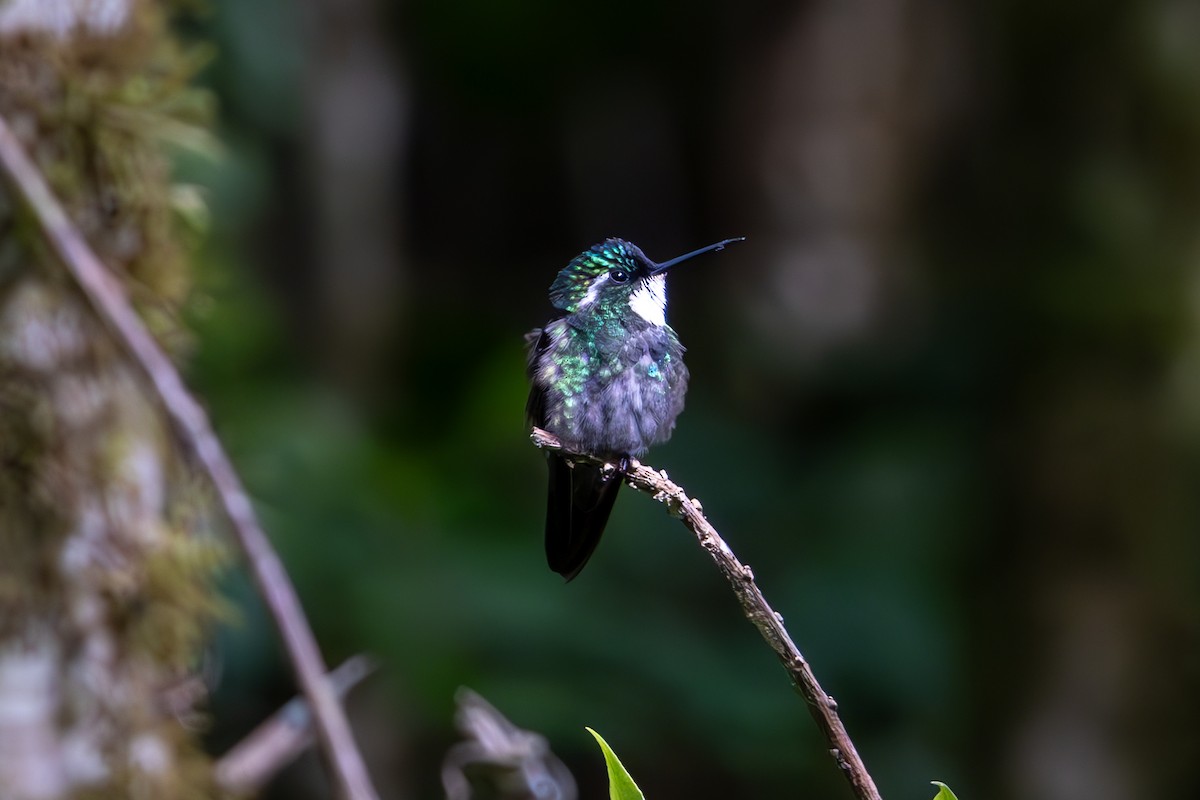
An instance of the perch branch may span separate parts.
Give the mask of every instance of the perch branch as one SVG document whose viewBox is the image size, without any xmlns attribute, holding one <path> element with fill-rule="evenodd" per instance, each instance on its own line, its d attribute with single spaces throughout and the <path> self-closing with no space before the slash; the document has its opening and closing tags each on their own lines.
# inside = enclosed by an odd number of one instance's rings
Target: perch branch
<svg viewBox="0 0 1200 800">
<path fill-rule="evenodd" d="M 776 655 L 804 700 L 813 718 L 829 744 L 831 754 L 859 800 L 881 800 L 879 793 L 838 715 L 836 702 L 820 686 L 810 666 L 793 642 L 783 623 L 781 616 L 772 609 L 757 586 L 751 568 L 741 563 L 703 514 L 700 502 L 689 497 L 681 487 L 669 479 L 666 473 L 631 460 L 624 477 L 628 485 L 662 503 L 692 531 L 703 548 L 712 558 L 732 588 L 746 617 L 757 629 Z M 605 459 L 566 450 L 553 434 L 535 427 L 530 438 L 538 448 L 558 452 L 572 460 L 604 466 Z"/>
<path fill-rule="evenodd" d="M 211 480 L 249 564 L 256 583 L 278 627 L 302 691 L 314 712 L 319 739 L 335 777 L 340 795 L 350 800 L 373 800 L 377 797 L 341 706 L 325 677 L 326 668 L 291 581 L 259 522 L 241 481 L 198 402 L 191 396 L 170 359 L 154 339 L 130 303 L 122 286 L 92 251 L 10 129 L 5 119 L 0 115 L 0 172 L 29 210 L 51 248 L 106 325 L 150 381 L 169 418 Z"/>
</svg>

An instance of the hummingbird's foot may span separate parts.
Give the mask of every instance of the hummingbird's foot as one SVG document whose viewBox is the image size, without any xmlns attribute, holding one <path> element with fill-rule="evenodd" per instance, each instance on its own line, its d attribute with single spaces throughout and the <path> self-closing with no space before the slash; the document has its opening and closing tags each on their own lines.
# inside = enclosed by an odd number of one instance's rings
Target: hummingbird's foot
<svg viewBox="0 0 1200 800">
<path fill-rule="evenodd" d="M 627 455 L 622 455 L 614 462 L 606 462 L 602 465 L 601 470 L 602 479 L 607 481 L 618 475 L 627 475 L 632 464 L 637 464 Z"/>
</svg>

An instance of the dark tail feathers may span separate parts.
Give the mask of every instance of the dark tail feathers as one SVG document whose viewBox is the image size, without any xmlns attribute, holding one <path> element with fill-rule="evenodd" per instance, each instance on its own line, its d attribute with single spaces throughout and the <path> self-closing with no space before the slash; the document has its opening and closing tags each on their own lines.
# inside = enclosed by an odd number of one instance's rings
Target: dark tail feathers
<svg viewBox="0 0 1200 800">
<path fill-rule="evenodd" d="M 620 475 L 609 475 L 607 480 L 599 467 L 588 464 L 575 463 L 573 467 L 560 457 L 551 454 L 548 458 L 549 470 L 549 484 L 545 538 L 546 555 L 550 568 L 570 581 L 580 573 L 594 551 L 603 533 L 622 482 Z"/>
</svg>

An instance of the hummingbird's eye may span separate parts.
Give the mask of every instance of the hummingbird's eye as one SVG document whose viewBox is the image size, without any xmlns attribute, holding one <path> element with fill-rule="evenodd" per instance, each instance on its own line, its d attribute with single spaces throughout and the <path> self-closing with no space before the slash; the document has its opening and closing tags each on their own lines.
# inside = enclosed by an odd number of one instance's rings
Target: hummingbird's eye
<svg viewBox="0 0 1200 800">
<path fill-rule="evenodd" d="M 610 271 L 610 277 L 613 282 L 618 283 L 626 283 L 630 278 L 629 272 L 619 269 Z"/>
</svg>

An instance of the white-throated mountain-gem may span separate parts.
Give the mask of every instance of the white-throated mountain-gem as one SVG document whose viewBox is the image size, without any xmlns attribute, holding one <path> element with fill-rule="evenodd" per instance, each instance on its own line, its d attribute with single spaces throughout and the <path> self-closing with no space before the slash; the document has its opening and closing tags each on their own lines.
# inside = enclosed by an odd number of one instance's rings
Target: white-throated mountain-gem
<svg viewBox="0 0 1200 800">
<path fill-rule="evenodd" d="M 668 269 L 691 258 L 745 238 L 728 239 L 658 264 L 650 260 L 634 243 L 611 237 L 573 258 L 550 285 L 550 303 L 563 314 L 529 334 L 528 373 L 532 385 L 526 409 L 527 421 L 556 435 L 566 449 L 624 463 L 669 438 L 683 406 L 689 375 L 681 357 L 685 349 L 665 319 L 665 274 Z M 548 453 L 549 487 L 545 536 L 546 555 L 550 568 L 570 581 L 581 571 L 600 540 L 622 481 L 621 474 L 605 474 L 598 466 L 569 462 L 558 454 Z"/>
</svg>

